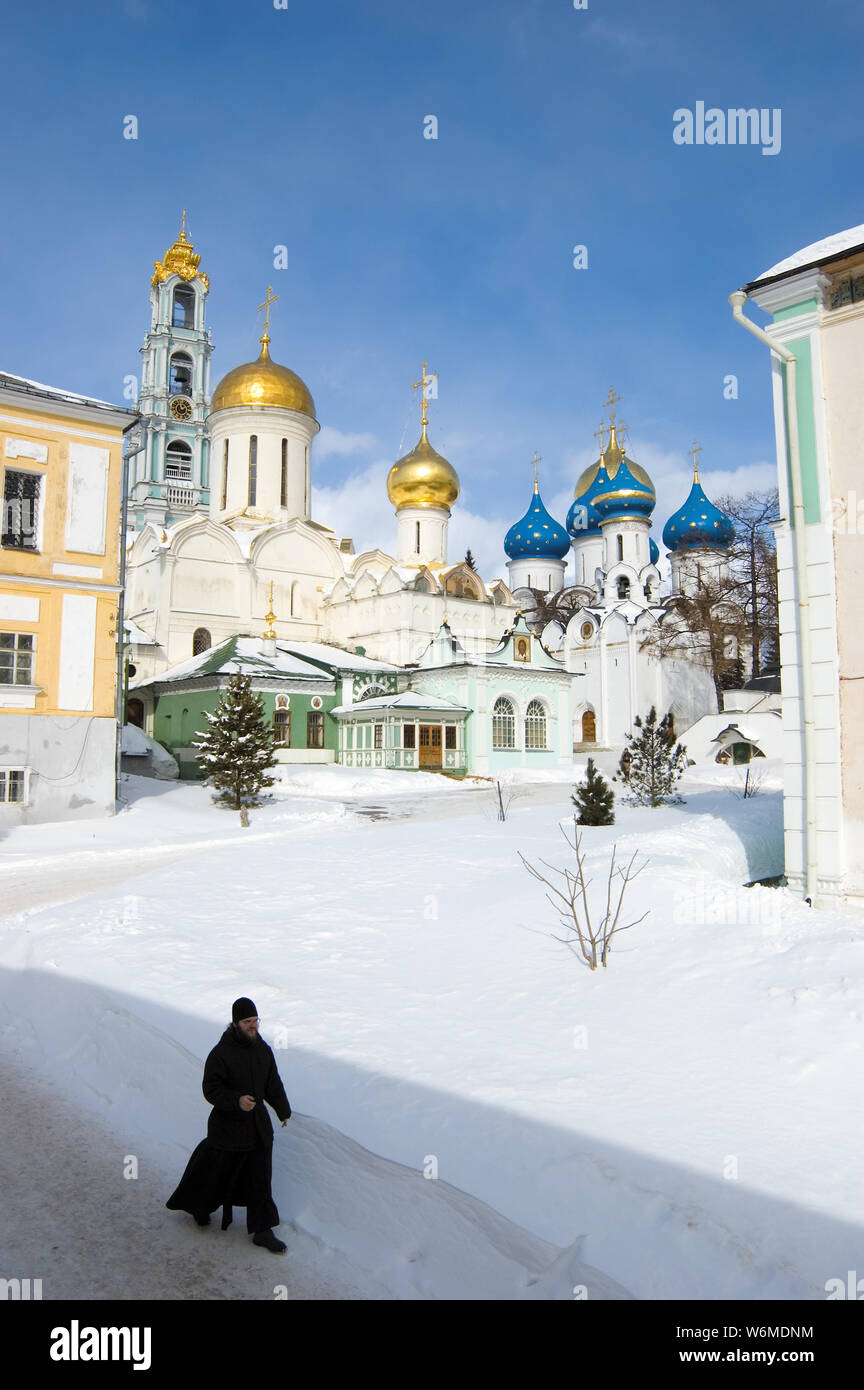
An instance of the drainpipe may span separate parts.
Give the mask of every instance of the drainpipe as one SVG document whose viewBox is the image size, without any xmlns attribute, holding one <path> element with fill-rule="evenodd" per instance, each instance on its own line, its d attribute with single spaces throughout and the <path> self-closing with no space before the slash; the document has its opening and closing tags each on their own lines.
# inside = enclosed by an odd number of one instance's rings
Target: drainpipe
<svg viewBox="0 0 864 1390">
<path fill-rule="evenodd" d="M 816 847 L 815 726 L 812 681 L 810 624 L 810 604 L 798 425 L 796 359 L 793 353 L 777 342 L 744 315 L 743 308 L 748 296 L 744 290 L 737 290 L 728 297 L 735 320 L 767 346 L 786 363 L 786 414 L 789 468 L 791 479 L 794 523 L 793 532 L 795 545 L 798 622 L 800 683 L 805 770 L 804 802 L 805 820 L 806 896 L 811 906 L 815 904 L 817 876 Z"/>
</svg>

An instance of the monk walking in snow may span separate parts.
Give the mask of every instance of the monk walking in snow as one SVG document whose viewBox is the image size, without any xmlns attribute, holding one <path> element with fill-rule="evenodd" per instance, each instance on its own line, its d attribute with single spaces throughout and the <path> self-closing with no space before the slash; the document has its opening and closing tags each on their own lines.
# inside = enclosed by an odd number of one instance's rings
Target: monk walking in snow
<svg viewBox="0 0 864 1390">
<path fill-rule="evenodd" d="M 223 1206 L 222 1230 L 232 1223 L 232 1205 L 246 1206 L 247 1230 L 255 1243 L 275 1253 L 284 1253 L 287 1247 L 272 1231 L 281 1222 L 271 1192 L 273 1128 L 264 1102 L 273 1107 L 284 1128 L 292 1113 L 270 1046 L 259 1036 L 259 1020 L 254 1003 L 245 997 L 233 1002 L 231 1024 L 206 1059 L 202 1088 L 204 1096 L 214 1108 L 209 1116 L 207 1136 L 193 1152 L 179 1185 L 166 1204 L 169 1210 L 183 1210 L 192 1215 L 200 1226 L 210 1225 L 210 1213 Z"/>
</svg>

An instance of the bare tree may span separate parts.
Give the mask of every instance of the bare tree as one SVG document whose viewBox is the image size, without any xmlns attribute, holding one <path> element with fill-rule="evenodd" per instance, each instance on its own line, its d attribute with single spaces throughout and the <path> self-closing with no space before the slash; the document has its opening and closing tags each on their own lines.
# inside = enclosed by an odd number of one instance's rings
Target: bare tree
<svg viewBox="0 0 864 1390">
<path fill-rule="evenodd" d="M 748 632 L 746 614 L 740 603 L 740 584 L 736 577 L 719 574 L 713 568 L 706 573 L 697 569 L 695 581 L 688 593 L 673 594 L 664 604 L 666 611 L 659 623 L 648 628 L 639 647 L 659 659 L 681 657 L 702 665 L 710 674 L 714 684 L 718 712 L 722 707 L 722 690 L 727 687 L 730 673 L 737 668 L 739 654 Z"/>
<path fill-rule="evenodd" d="M 585 880 L 585 865 L 577 819 L 574 815 L 574 837 L 572 841 L 562 825 L 561 831 L 576 857 L 576 871 L 557 869 L 543 860 L 539 862 L 562 882 L 564 887 L 558 887 L 553 879 L 546 876 L 519 853 L 522 863 L 531 874 L 548 889 L 546 897 L 561 914 L 560 919 L 568 935 L 560 937 L 552 933 L 555 939 L 563 943 L 593 971 L 600 963 L 605 969 L 612 941 L 616 934 L 629 929 L 643 921 L 649 910 L 629 923 L 622 923 L 621 918 L 624 897 L 627 887 L 647 865 L 648 860 L 634 871 L 633 866 L 639 851 L 634 853 L 626 867 L 615 866 L 616 847 L 613 843 L 606 893 L 605 911 L 598 922 L 592 920 L 587 891 L 592 879 Z"/>
<path fill-rule="evenodd" d="M 540 634 L 549 622 L 558 620 L 565 628 L 575 613 L 594 601 L 594 591 L 584 586 L 564 588 L 551 593 L 531 587 L 530 591 L 532 598 L 530 610 L 526 609 L 526 617 L 535 633 Z"/>
<path fill-rule="evenodd" d="M 740 602 L 747 616 L 751 666 L 750 677 L 755 678 L 761 673 L 763 653 L 769 662 L 776 657 L 779 638 L 776 555 L 776 546 L 772 525 L 779 520 L 779 492 L 775 488 L 762 491 L 751 491 L 742 497 L 725 496 L 718 498 L 716 504 L 734 523 L 735 539 L 730 555 L 730 568 L 738 576 L 741 586 Z"/>
</svg>

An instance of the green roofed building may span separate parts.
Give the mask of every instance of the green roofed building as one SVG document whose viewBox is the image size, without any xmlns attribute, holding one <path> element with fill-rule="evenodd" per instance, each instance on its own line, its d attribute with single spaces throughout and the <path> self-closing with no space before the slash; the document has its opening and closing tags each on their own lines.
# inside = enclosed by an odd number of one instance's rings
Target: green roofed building
<svg viewBox="0 0 864 1390">
<path fill-rule="evenodd" d="M 417 664 L 399 667 L 327 644 L 236 636 L 156 675 L 133 682 L 129 692 L 129 717 L 174 755 L 184 777 L 201 777 L 194 743 L 234 672 L 249 675 L 275 731 L 278 763 L 341 763 L 350 767 L 435 771 L 492 776 L 512 767 L 541 772 L 572 765 L 573 677 L 519 616 L 494 649 L 481 655 L 466 652 L 445 621 Z"/>
</svg>

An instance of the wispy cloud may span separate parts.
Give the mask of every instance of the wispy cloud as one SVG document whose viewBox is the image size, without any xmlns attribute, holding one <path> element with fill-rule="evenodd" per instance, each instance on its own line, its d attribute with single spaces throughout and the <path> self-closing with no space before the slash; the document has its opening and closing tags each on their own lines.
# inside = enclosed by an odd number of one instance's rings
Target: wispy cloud
<svg viewBox="0 0 864 1390">
<path fill-rule="evenodd" d="M 321 460 L 334 456 L 353 456 L 371 453 L 376 446 L 376 437 L 370 433 L 347 433 L 331 426 L 324 425 L 316 439 L 314 447 L 316 457 Z"/>
</svg>

